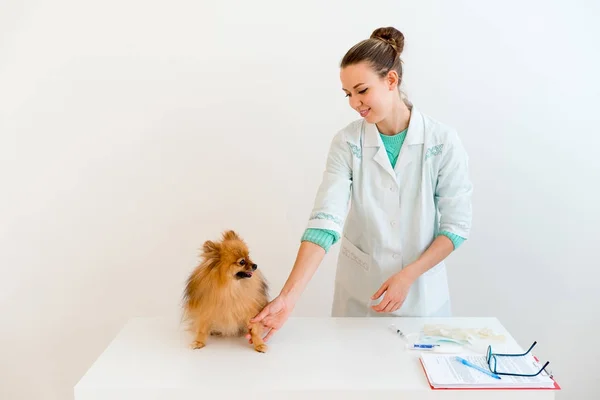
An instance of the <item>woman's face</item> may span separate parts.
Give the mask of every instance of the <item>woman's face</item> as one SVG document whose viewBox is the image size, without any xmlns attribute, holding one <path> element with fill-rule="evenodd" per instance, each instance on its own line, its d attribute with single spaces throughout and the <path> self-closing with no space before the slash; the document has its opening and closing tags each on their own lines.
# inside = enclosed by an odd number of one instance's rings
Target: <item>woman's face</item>
<svg viewBox="0 0 600 400">
<path fill-rule="evenodd" d="M 382 78 L 376 74 L 374 70 L 370 68 L 367 63 L 360 63 L 344 67 L 340 73 L 340 77 L 343 89 L 349 99 L 349 105 L 370 123 L 378 123 L 385 119 L 392 112 L 394 101 L 394 96 L 397 96 L 397 75 L 394 73 L 389 73 L 386 77 Z"/>
</svg>

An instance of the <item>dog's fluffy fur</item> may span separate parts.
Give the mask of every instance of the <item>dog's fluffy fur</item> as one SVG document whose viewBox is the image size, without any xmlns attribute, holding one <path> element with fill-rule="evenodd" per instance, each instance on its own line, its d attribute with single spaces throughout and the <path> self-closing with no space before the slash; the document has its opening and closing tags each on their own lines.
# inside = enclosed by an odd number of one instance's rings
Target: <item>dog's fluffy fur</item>
<svg viewBox="0 0 600 400">
<path fill-rule="evenodd" d="M 248 246 L 233 230 L 223 232 L 221 241 L 206 241 L 202 246 L 201 261 L 188 278 L 184 294 L 184 319 L 188 321 L 190 330 L 196 335 L 190 347 L 197 349 L 204 347 L 209 335 L 228 336 L 243 336 L 249 331 L 256 351 L 265 352 L 267 347 L 262 338 L 261 326 L 257 324 L 250 325 L 250 319 L 257 315 L 268 303 L 268 285 L 262 274 L 250 257 Z"/>
</svg>

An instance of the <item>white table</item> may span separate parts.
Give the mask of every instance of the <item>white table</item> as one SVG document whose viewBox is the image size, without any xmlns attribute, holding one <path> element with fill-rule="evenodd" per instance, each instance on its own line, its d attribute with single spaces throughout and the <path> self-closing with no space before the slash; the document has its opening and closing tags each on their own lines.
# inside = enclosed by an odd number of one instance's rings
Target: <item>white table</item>
<svg viewBox="0 0 600 400">
<path fill-rule="evenodd" d="M 488 328 L 507 336 L 504 345 L 493 345 L 499 351 L 523 351 L 496 318 L 450 318 L 444 319 L 400 318 L 290 318 L 281 330 L 270 339 L 268 353 L 256 353 L 244 338 L 230 339 L 211 337 L 203 349 L 193 350 L 188 346 L 192 336 L 179 324 L 178 318 L 137 318 L 130 321 L 104 351 L 74 388 L 75 400 L 99 400 L 256 399 L 329 399 L 401 399 L 405 400 L 420 399 L 478 399 L 545 400 L 554 398 L 556 391 L 516 390 L 507 391 L 479 390 L 431 390 L 418 360 L 419 352 L 405 349 L 403 341 L 389 330 L 388 326 L 393 323 L 405 332 L 417 332 L 425 323 L 439 323 L 468 328 Z"/>
</svg>

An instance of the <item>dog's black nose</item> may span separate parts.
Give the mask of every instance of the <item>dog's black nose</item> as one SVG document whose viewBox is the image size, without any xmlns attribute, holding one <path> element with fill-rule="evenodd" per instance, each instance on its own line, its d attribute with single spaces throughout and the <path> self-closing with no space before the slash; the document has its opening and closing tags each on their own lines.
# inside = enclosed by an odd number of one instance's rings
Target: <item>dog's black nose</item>
<svg viewBox="0 0 600 400">
<path fill-rule="evenodd" d="M 252 270 L 256 270 L 257 268 L 257 264 L 252 264 Z"/>
</svg>

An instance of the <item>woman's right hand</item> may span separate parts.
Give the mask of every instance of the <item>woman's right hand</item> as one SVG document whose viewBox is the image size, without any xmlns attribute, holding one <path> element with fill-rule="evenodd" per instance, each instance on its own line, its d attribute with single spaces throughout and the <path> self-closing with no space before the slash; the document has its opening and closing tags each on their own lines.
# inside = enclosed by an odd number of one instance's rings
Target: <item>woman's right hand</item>
<svg viewBox="0 0 600 400">
<path fill-rule="evenodd" d="M 293 267 L 289 277 L 280 292 L 280 294 L 269 303 L 253 318 L 249 322 L 249 332 L 252 328 L 250 326 L 259 324 L 259 328 L 261 335 L 265 335 L 263 339 L 266 342 L 276 331 L 280 329 L 287 320 L 302 292 L 315 272 L 325 255 L 325 250 L 320 246 L 309 241 L 302 241 Z M 252 345 L 251 335 L 247 333 L 246 337 Z"/>
<path fill-rule="evenodd" d="M 266 343 L 272 335 L 283 326 L 284 323 L 286 322 L 294 307 L 293 301 L 282 294 L 280 294 L 264 307 L 262 311 L 250 320 L 250 324 L 254 324 L 258 323 L 262 325 L 262 332 L 266 334 L 263 339 Z M 251 334 L 247 334 L 246 337 L 249 341 L 250 344 L 252 344 Z"/>
</svg>

